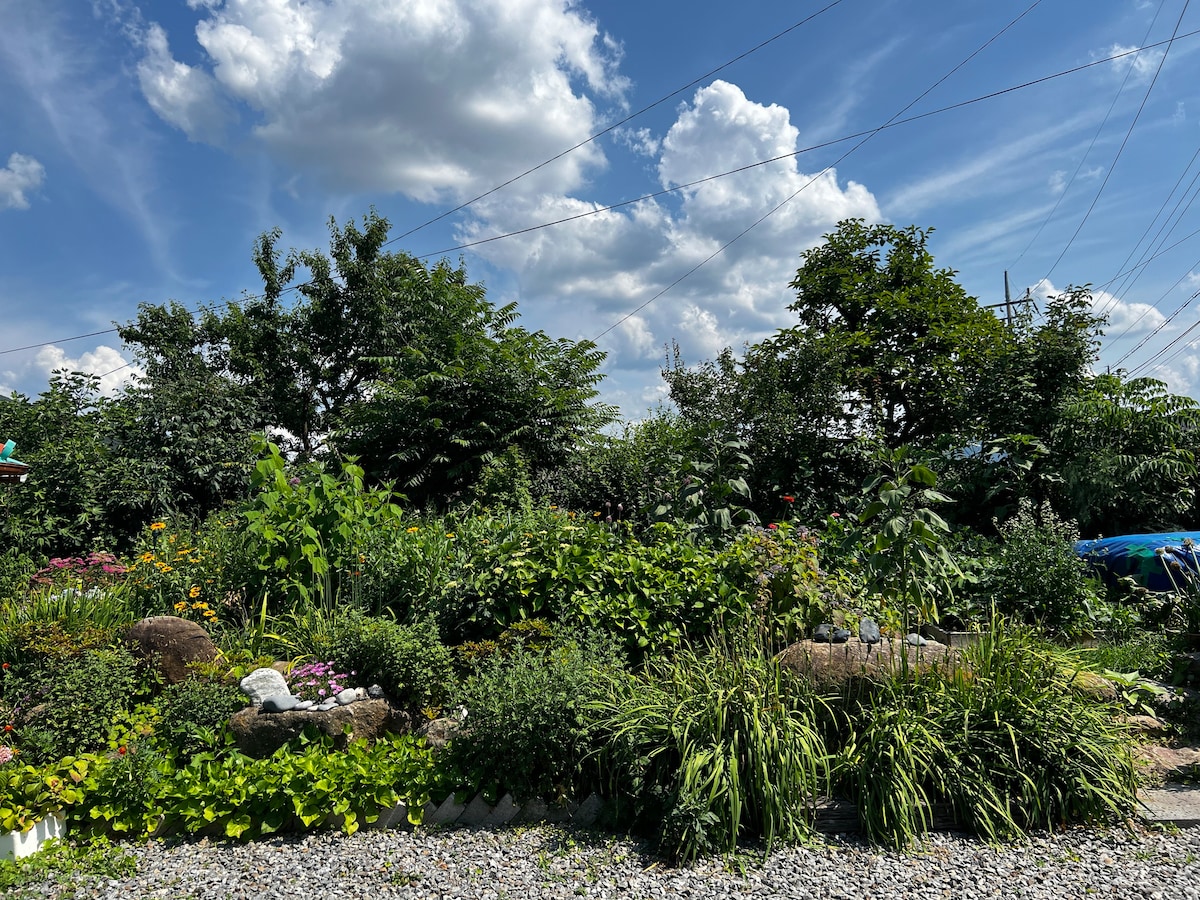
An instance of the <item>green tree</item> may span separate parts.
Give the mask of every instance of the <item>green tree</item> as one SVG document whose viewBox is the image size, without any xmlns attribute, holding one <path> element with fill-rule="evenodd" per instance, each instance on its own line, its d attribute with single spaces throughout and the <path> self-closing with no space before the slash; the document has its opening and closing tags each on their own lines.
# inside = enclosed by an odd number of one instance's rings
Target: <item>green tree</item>
<svg viewBox="0 0 1200 900">
<path fill-rule="evenodd" d="M 1191 398 L 1170 393 L 1164 383 L 1147 377 L 1125 381 L 1118 373 L 1091 377 L 1078 395 L 1064 402 L 1049 434 L 1050 455 L 1046 463 L 1061 477 L 1055 504 L 1062 516 L 1076 520 L 1085 535 L 1171 529 L 1192 525 L 1197 485 L 1196 453 L 1200 428 L 1200 406 Z"/>
<path fill-rule="evenodd" d="M 952 269 L 936 268 L 926 245 L 930 231 L 911 226 L 901 230 L 889 225 L 866 225 L 860 220 L 846 220 L 822 244 L 804 253 L 803 262 L 791 284 L 798 296 L 791 306 L 807 339 L 822 345 L 829 356 L 839 359 L 844 423 L 856 432 L 877 435 L 889 449 L 908 444 L 930 447 L 942 436 L 976 437 L 986 430 L 976 399 L 992 379 L 993 363 L 1012 340 L 999 321 L 956 283 Z"/>
<path fill-rule="evenodd" d="M 393 480 L 418 504 L 446 502 L 466 490 L 490 460 L 514 447 L 533 473 L 560 463 L 573 445 L 613 419 L 613 409 L 595 402 L 603 354 L 590 343 L 559 340 L 517 326 L 515 304 L 496 309 L 487 299 L 483 286 L 469 282 L 465 268 L 442 261 L 428 267 L 407 253 L 386 251 L 389 222 L 372 211 L 359 224 L 330 222 L 330 250 L 278 250 L 279 230 L 264 233 L 255 244 L 254 258 L 264 282 L 263 295 L 208 312 L 189 324 L 174 307 L 148 306 L 121 333 L 152 372 L 207 368 L 206 384 L 229 387 L 224 395 L 242 401 L 254 426 L 277 428 L 282 443 L 302 461 L 357 456 L 370 481 Z"/>
</svg>

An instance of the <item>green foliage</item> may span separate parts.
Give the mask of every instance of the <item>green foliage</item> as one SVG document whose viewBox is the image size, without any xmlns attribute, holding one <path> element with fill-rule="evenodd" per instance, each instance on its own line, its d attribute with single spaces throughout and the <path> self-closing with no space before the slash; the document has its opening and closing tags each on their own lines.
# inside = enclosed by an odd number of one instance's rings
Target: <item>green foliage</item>
<svg viewBox="0 0 1200 900">
<path fill-rule="evenodd" d="M 14 830 L 25 831 L 41 820 L 81 802 L 84 796 L 81 784 L 85 782 L 89 768 L 89 759 L 85 757 L 64 756 L 51 763 L 37 766 L 10 761 L 0 766 L 0 833 Z"/>
<path fill-rule="evenodd" d="M 88 648 L 74 655 L 47 659 L 42 665 L 5 670 L 3 682 L 3 699 L 17 744 L 23 756 L 35 762 L 50 762 L 72 754 L 102 749 L 106 744 L 111 724 L 135 705 L 139 696 L 145 693 L 143 675 L 131 653 L 121 645 Z"/>
<path fill-rule="evenodd" d="M 773 659 L 747 643 L 735 649 L 721 645 L 702 653 L 687 649 L 668 660 L 651 660 L 639 674 L 615 674 L 606 680 L 607 691 L 593 706 L 601 728 L 608 736 L 603 758 L 611 773 L 612 798 L 627 805 L 626 816 L 660 831 L 660 849 L 675 862 L 686 862 L 706 853 L 736 851 L 739 841 L 760 836 L 768 842 L 798 840 L 810 834 L 813 800 L 824 783 L 826 751 L 816 727 L 814 702 Z"/>
<path fill-rule="evenodd" d="M 40 852 L 18 860 L 0 860 L 0 889 L 7 896 L 27 896 L 15 892 L 29 889 L 29 896 L 39 896 L 35 891 L 45 891 L 45 886 L 52 883 L 60 889 L 62 896 L 71 896 L 72 886 L 86 879 L 114 880 L 133 876 L 137 869 L 137 856 L 112 843 L 105 837 L 98 837 L 83 841 L 66 842 L 58 840 L 49 841 Z"/>
<path fill-rule="evenodd" d="M 529 512 L 532 508 L 531 482 L 526 461 L 519 449 L 514 446 L 495 456 L 484 464 L 478 479 L 469 491 L 471 501 L 481 507 L 511 510 L 517 512 Z"/>
<path fill-rule="evenodd" d="M 352 613 L 336 624 L 330 646 L 320 656 L 333 662 L 340 672 L 357 672 L 357 680 L 363 684 L 378 683 L 394 704 L 414 714 L 424 708 L 440 707 L 450 694 L 453 671 L 453 660 L 450 650 L 440 642 L 437 627 L 428 621 L 407 625 Z"/>
<path fill-rule="evenodd" d="M 1200 423 L 1200 408 L 1194 399 L 1169 393 L 1164 383 L 1143 377 L 1125 381 L 1118 375 L 1098 375 L 1091 378 L 1078 395 L 1065 403 L 1049 437 L 1053 466 L 1061 478 L 1055 506 L 1068 518 L 1075 520 L 1085 533 L 1121 534 L 1139 530 L 1155 532 L 1174 528 L 1194 513 L 1197 469 L 1196 464 L 1197 428 Z"/>
<path fill-rule="evenodd" d="M 950 556 L 945 543 L 950 526 L 929 507 L 933 504 L 948 502 L 950 498 L 936 491 L 937 477 L 931 469 L 910 459 L 908 448 L 900 448 L 886 455 L 885 460 L 892 473 L 878 476 L 865 490 L 869 499 L 859 516 L 859 531 L 850 538 L 864 543 L 868 554 L 864 566 L 868 589 L 880 595 L 884 603 L 899 606 L 906 624 L 912 616 L 919 622 L 937 622 L 939 602 L 952 596 L 954 580 L 961 572 Z"/>
<path fill-rule="evenodd" d="M 578 796 L 595 786 L 597 775 L 594 765 L 584 766 L 593 748 L 594 734 L 584 707 L 599 694 L 598 672 L 620 664 L 612 642 L 577 631 L 560 631 L 547 640 L 516 639 L 509 650 L 481 660 L 474 674 L 467 678 L 454 699 L 468 710 L 463 733 L 451 742 L 449 761 L 462 774 L 463 786 L 473 791 L 481 789 L 495 800 L 508 791 L 520 802 L 533 796 L 559 802 Z"/>
<path fill-rule="evenodd" d="M 361 740 L 351 741 L 344 751 L 333 751 L 331 737 L 302 738 L 265 759 L 255 759 L 236 752 L 198 754 L 166 781 L 157 798 L 168 827 L 190 832 L 216 833 L 229 838 L 252 840 L 288 827 L 299 831 L 337 826 L 348 835 L 377 820 L 380 813 L 401 801 L 408 805 L 410 820 L 417 824 L 435 778 L 431 751 L 417 737 L 399 736 L 379 740 L 370 745 Z"/>
<path fill-rule="evenodd" d="M 172 769 L 171 760 L 161 754 L 150 741 L 140 742 L 119 743 L 111 752 L 94 758 L 85 783 L 86 800 L 81 807 L 73 811 L 73 823 L 93 832 L 101 829 L 108 833 L 137 836 L 153 832 L 159 824 L 160 816 L 157 800 Z"/>
<path fill-rule="evenodd" d="M 658 502 L 651 512 L 651 521 L 686 523 L 693 531 L 710 538 L 725 538 L 736 528 L 758 524 L 758 517 L 749 506 L 751 495 L 746 476 L 753 465 L 751 458 L 744 452 L 745 444 L 735 440 L 723 441 L 710 437 L 704 444 L 702 457 L 692 458 L 672 457 L 677 469 L 672 489 L 660 495 Z"/>
<path fill-rule="evenodd" d="M 993 841 L 1071 823 L 1099 823 L 1123 819 L 1135 806 L 1136 779 L 1128 733 L 1120 722 L 1117 708 L 1071 690 L 1072 658 L 1039 642 L 1027 633 L 998 623 L 968 650 L 964 668 L 923 672 L 899 671 L 871 692 L 843 696 L 836 705 L 838 729 L 827 739 L 842 746 L 834 765 L 835 785 L 855 799 L 867 837 L 901 846 L 910 843 L 930 820 L 932 804 L 947 802 L 963 825 Z"/>
<path fill-rule="evenodd" d="M 384 529 L 399 523 L 400 511 L 389 488 L 366 490 L 363 483 L 363 469 L 352 462 L 343 463 L 341 478 L 323 473 L 289 477 L 287 465 L 277 445 L 259 442 L 260 457 L 253 478 L 256 496 L 244 515 L 257 546 L 259 568 L 263 573 L 263 587 L 270 595 L 281 594 L 285 605 L 322 596 L 331 601 L 338 591 L 325 588 L 330 580 L 351 583 L 358 568 L 365 534 L 373 529 Z"/>
<path fill-rule="evenodd" d="M 985 584 L 998 610 L 1005 617 L 1028 624 L 1037 623 L 1053 634 L 1076 637 L 1106 626 L 1106 605 L 1100 597 L 1100 584 L 1090 577 L 1087 564 L 1075 554 L 1074 545 L 1079 536 L 1073 523 L 1060 520 L 1047 503 L 1036 511 L 1028 501 L 1021 503 L 1017 515 L 999 527 L 1002 544 Z"/>
<path fill-rule="evenodd" d="M 181 682 L 165 686 L 156 701 L 162 718 L 156 734 L 171 751 L 187 756 L 198 751 L 208 745 L 212 734 L 220 730 L 236 712 L 247 706 L 247 698 L 237 685 L 215 682 L 198 677 L 190 677 Z"/>
</svg>

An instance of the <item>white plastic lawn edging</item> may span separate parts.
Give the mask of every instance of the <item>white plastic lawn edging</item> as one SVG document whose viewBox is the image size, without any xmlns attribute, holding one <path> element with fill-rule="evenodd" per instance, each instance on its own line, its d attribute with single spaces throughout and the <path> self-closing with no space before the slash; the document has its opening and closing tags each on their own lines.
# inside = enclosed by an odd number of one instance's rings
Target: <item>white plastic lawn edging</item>
<svg viewBox="0 0 1200 900">
<path fill-rule="evenodd" d="M 579 827 L 589 827 L 595 823 L 604 805 L 603 800 L 593 793 L 581 802 L 569 801 L 564 805 L 549 805 L 543 800 L 536 798 L 518 805 L 510 794 L 505 794 L 495 805 L 488 803 L 481 792 L 465 804 L 458 802 L 453 794 L 439 805 L 428 803 L 423 811 L 422 825 L 461 825 L 477 827 L 490 827 L 540 823 L 569 824 Z M 408 819 L 408 808 L 401 802 L 391 809 L 383 811 L 378 820 L 367 828 L 413 828 Z"/>
<path fill-rule="evenodd" d="M 59 814 L 40 820 L 26 831 L 13 831 L 0 835 L 0 859 L 17 859 L 27 857 L 41 850 L 46 841 L 52 838 L 61 838 L 64 833 L 64 818 Z"/>
</svg>

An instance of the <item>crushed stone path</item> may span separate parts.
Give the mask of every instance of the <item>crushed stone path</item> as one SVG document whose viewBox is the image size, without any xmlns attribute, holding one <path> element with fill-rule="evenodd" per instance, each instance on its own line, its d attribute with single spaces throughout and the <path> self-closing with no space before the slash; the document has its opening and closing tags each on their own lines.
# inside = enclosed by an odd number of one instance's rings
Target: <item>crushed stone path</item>
<svg viewBox="0 0 1200 900">
<path fill-rule="evenodd" d="M 269 900 L 276 898 L 335 900 L 398 898 L 479 898 L 485 900 L 548 898 L 798 898 L 863 900 L 977 898 L 1033 898 L 1044 900 L 1105 897 L 1163 899 L 1200 898 L 1200 829 L 1073 829 L 999 847 L 959 834 L 933 834 L 916 849 L 900 852 L 873 847 L 854 837 L 830 837 L 812 845 L 777 849 L 767 859 L 747 852 L 731 859 L 711 859 L 685 869 L 670 869 L 650 855 L 645 844 L 603 833 L 542 826 L 530 828 L 365 831 L 352 836 L 326 833 L 280 837 L 242 845 L 202 840 L 126 845 L 139 858 L 137 875 L 117 880 L 79 878 L 66 884 L 44 883 L 10 896 L 100 898 L 169 898 L 175 900 Z"/>
</svg>

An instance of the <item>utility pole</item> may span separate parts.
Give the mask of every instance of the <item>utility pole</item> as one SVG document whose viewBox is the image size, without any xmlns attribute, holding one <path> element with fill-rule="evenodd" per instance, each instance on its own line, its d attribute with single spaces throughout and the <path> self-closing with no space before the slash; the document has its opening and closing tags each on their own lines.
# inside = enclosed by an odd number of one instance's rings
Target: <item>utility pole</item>
<svg viewBox="0 0 1200 900">
<path fill-rule="evenodd" d="M 1009 283 L 1008 273 L 1005 269 L 1004 274 L 1005 313 L 1005 319 L 1007 327 L 1011 330 L 1013 326 L 1012 323 L 1012 306 Z"/>
</svg>

